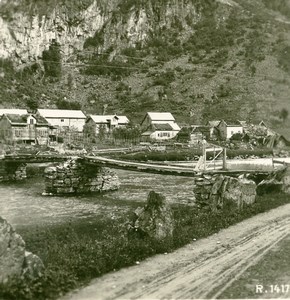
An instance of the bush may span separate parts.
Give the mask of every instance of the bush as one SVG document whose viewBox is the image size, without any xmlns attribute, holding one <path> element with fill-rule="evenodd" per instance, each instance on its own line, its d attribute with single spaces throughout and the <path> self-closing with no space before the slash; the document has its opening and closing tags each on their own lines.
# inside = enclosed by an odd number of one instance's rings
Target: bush
<svg viewBox="0 0 290 300">
<path fill-rule="evenodd" d="M 159 74 L 153 81 L 152 85 L 158 85 L 167 86 L 172 82 L 175 80 L 175 75 L 174 70 L 169 70 L 169 69 L 164 72 Z"/>
<path fill-rule="evenodd" d="M 75 101 L 68 101 L 64 99 L 61 99 L 57 100 L 57 101 L 56 105 L 58 109 L 63 109 L 80 110 L 81 108 L 81 104 L 79 102 Z"/>
<path fill-rule="evenodd" d="M 53 41 L 50 45 L 48 50 L 44 50 L 42 53 L 42 58 L 44 66 L 46 76 L 50 76 L 58 78 L 61 77 L 62 68 L 61 63 L 61 53 L 60 44 L 55 41 Z"/>
</svg>

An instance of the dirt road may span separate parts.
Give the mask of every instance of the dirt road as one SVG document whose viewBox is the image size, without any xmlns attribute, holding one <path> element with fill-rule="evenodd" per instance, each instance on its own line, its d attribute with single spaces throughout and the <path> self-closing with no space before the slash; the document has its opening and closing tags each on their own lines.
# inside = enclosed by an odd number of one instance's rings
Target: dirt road
<svg viewBox="0 0 290 300">
<path fill-rule="evenodd" d="M 244 221 L 207 238 L 196 241 L 172 253 L 160 255 L 148 259 L 135 266 L 112 273 L 106 275 L 91 282 L 89 286 L 65 296 L 62 300 L 128 299 L 171 299 L 216 298 L 240 276 L 249 267 L 254 264 L 266 253 L 280 241 L 290 234 L 290 204 L 288 204 Z"/>
</svg>

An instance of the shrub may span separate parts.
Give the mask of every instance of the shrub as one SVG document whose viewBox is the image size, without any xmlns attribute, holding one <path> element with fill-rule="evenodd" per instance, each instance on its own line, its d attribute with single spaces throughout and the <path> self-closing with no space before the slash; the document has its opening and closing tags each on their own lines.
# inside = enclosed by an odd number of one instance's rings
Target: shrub
<svg viewBox="0 0 290 300">
<path fill-rule="evenodd" d="M 167 86 L 172 82 L 174 81 L 175 77 L 175 75 L 174 70 L 167 70 L 164 72 L 159 74 L 153 81 L 152 85 L 160 85 Z"/>
<path fill-rule="evenodd" d="M 61 77 L 62 68 L 61 63 L 61 53 L 60 44 L 55 41 L 55 40 L 51 42 L 51 43 L 48 50 L 44 50 L 42 53 L 42 58 L 44 66 L 46 76 L 50 76 L 58 78 Z"/>
<path fill-rule="evenodd" d="M 81 109 L 81 104 L 79 102 L 75 101 L 68 101 L 64 99 L 61 99 L 57 100 L 57 101 L 56 105 L 58 109 L 66 109 L 77 110 Z"/>
</svg>

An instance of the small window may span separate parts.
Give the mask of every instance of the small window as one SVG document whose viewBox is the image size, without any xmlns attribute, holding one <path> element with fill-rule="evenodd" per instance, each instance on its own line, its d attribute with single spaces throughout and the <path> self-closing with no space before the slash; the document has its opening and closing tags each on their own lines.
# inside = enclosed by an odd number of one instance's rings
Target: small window
<svg viewBox="0 0 290 300">
<path fill-rule="evenodd" d="M 20 137 L 21 135 L 21 131 L 19 130 L 15 130 L 15 135 L 16 137 Z"/>
<path fill-rule="evenodd" d="M 64 122 L 64 119 L 61 119 L 61 122 Z"/>
<path fill-rule="evenodd" d="M 33 125 L 34 123 L 34 119 L 30 119 L 30 124 Z"/>
</svg>

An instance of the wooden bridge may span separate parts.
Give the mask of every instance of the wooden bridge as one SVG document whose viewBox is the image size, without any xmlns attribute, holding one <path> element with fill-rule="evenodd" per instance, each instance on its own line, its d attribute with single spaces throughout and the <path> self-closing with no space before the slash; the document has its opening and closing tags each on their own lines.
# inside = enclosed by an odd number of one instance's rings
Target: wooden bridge
<svg viewBox="0 0 290 300">
<path fill-rule="evenodd" d="M 86 155 L 80 156 L 56 155 L 7 155 L 2 158 L 2 162 L 10 165 L 14 164 L 39 163 L 58 162 L 62 162 L 72 158 L 76 158 L 84 164 L 94 165 L 97 166 L 141 172 L 153 173 L 157 174 L 181 176 L 192 177 L 202 173 L 219 174 L 231 175 L 247 173 L 269 174 L 272 170 L 257 170 L 253 169 L 239 170 L 229 170 L 223 169 L 223 162 L 217 163 L 216 168 L 212 169 L 197 170 L 194 164 L 191 164 L 191 166 L 173 165 L 159 163 L 136 162 L 112 159 L 99 156 L 90 156 Z"/>
<path fill-rule="evenodd" d="M 65 161 L 70 158 L 69 157 L 68 155 L 54 154 L 44 154 L 44 155 L 35 153 L 37 154 L 9 154 L 4 156 L 1 160 L 4 162 L 13 163 L 13 162 L 18 163 L 40 163 L 57 162 L 61 162 Z"/>
</svg>

